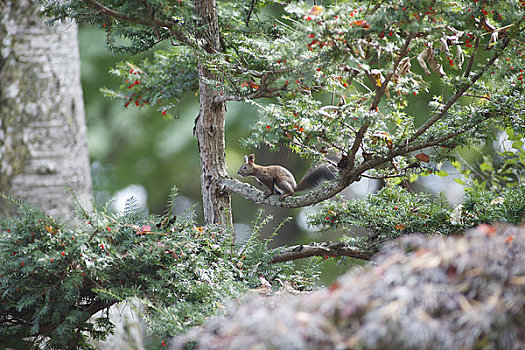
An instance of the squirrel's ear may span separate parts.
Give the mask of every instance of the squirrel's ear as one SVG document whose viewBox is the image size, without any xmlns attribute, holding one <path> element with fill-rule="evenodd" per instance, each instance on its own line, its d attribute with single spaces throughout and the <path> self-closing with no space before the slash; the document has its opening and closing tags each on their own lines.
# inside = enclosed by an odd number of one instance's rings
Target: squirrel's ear
<svg viewBox="0 0 525 350">
<path fill-rule="evenodd" d="M 246 154 L 244 157 L 244 163 L 248 163 L 248 157 Z"/>
<path fill-rule="evenodd" d="M 253 163 L 255 159 L 255 155 L 254 154 L 250 154 L 248 158 L 248 163 Z"/>
</svg>

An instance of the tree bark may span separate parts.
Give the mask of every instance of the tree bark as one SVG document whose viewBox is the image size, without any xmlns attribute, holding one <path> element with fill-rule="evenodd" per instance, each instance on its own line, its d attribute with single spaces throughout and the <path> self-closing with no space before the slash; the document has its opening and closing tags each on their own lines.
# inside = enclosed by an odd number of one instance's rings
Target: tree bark
<svg viewBox="0 0 525 350">
<path fill-rule="evenodd" d="M 328 257 L 344 256 L 357 259 L 370 260 L 376 252 L 372 250 L 367 250 L 352 246 L 342 242 L 314 242 L 306 245 L 298 245 L 287 247 L 282 251 L 272 257 L 271 263 L 277 263 L 296 260 L 314 256 L 323 256 Z"/>
<path fill-rule="evenodd" d="M 8 1 L 0 3 L 0 192 L 21 198 L 40 207 L 50 215 L 70 220 L 74 215 L 74 203 L 67 189 L 71 189 L 84 205 L 90 206 L 91 200 L 91 180 L 86 140 L 86 130 L 83 101 L 80 79 L 80 70 L 76 24 L 70 22 L 57 24 L 51 27 L 44 24 L 45 20 L 38 15 L 39 7 L 37 2 L 28 0 Z M 13 215 L 13 208 L 4 201 L 0 203 L 0 215 Z"/>
<path fill-rule="evenodd" d="M 197 137 L 201 164 L 201 184 L 205 224 L 217 224 L 226 226 L 232 223 L 231 206 L 231 197 L 227 191 L 223 191 L 219 185 L 220 179 L 227 176 L 225 158 L 225 102 L 214 102 L 218 92 L 209 85 L 209 80 L 215 80 L 214 76 L 205 66 L 204 62 L 200 60 L 198 65 L 199 83 L 199 94 L 200 111 L 195 123 L 195 132 Z M 199 40 L 203 41 L 203 49 L 208 53 L 219 52 L 220 46 L 216 0 L 195 0 L 195 11 L 200 21 Z"/>
</svg>

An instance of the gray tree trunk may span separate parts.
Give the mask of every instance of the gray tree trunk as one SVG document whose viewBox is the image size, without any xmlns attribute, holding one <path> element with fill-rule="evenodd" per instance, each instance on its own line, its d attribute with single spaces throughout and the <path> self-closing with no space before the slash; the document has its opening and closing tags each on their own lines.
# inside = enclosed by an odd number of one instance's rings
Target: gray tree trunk
<svg viewBox="0 0 525 350">
<path fill-rule="evenodd" d="M 86 130 L 82 92 L 80 82 L 80 68 L 76 24 L 69 22 L 48 26 L 38 14 L 38 2 L 26 0 L 5 0 L 0 3 L 0 192 L 21 198 L 40 207 L 50 215 L 70 220 L 74 215 L 74 203 L 67 189 L 71 189 L 85 206 L 91 204 L 91 180 L 86 140 Z M 5 201 L 0 203 L 0 215 L 12 215 L 12 209 Z"/>
<path fill-rule="evenodd" d="M 230 194 L 219 186 L 219 180 L 227 175 L 225 159 L 225 103 L 214 101 L 217 93 L 206 80 L 215 78 L 206 68 L 203 62 L 199 62 L 198 72 L 199 76 L 199 92 L 200 112 L 195 123 L 195 132 L 197 136 L 201 163 L 201 183 L 205 223 L 226 226 L 232 224 L 231 205 L 231 199 Z M 203 30 L 199 33 L 204 44 L 204 48 L 207 52 L 211 53 L 220 51 L 219 33 L 216 0 L 194 0 L 196 15 L 200 18 Z"/>
</svg>

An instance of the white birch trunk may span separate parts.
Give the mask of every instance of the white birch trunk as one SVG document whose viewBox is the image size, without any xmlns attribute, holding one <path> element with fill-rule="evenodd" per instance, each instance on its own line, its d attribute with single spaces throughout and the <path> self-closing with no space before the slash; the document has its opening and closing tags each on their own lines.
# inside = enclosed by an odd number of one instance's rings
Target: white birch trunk
<svg viewBox="0 0 525 350">
<path fill-rule="evenodd" d="M 74 203 L 66 188 L 70 188 L 88 209 L 91 203 L 91 179 L 86 141 L 86 129 L 82 91 L 80 81 L 80 66 L 77 37 L 77 25 L 71 22 L 49 26 L 44 24 L 45 19 L 38 16 L 38 6 L 36 1 L 23 0 L 19 1 L 4 0 L 0 7 L 0 192 L 21 198 L 42 208 L 50 215 L 60 217 L 69 222 L 74 216 Z M 143 349 L 141 327 L 137 317 L 130 316 L 129 307 L 122 314 L 115 305 L 111 310 L 111 319 L 117 326 L 117 332 L 104 343 L 96 343 L 98 349 Z M 0 200 L 0 215 L 12 215 L 13 207 Z"/>
<path fill-rule="evenodd" d="M 21 198 L 40 207 L 50 215 L 64 218 L 67 222 L 74 216 L 74 203 L 66 188 L 71 189 L 84 204 L 89 206 L 91 202 L 91 180 L 86 140 L 86 130 L 82 92 L 80 82 L 80 67 L 76 24 L 70 22 L 48 26 L 38 14 L 38 2 L 25 0 L 5 0 L 0 5 L 0 192 Z M 0 202 L 0 215 L 13 214 L 6 202 Z"/>
</svg>

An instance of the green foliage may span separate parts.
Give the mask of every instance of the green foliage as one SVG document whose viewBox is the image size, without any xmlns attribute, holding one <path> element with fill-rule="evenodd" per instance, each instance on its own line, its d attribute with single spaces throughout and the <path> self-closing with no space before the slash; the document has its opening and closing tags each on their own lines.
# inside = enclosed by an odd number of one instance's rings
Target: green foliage
<svg viewBox="0 0 525 350">
<path fill-rule="evenodd" d="M 268 1 L 220 1 L 217 6 L 218 39 L 196 14 L 199 9 L 190 1 L 141 0 L 133 4 L 114 0 L 77 2 L 46 0 L 45 14 L 60 20 L 69 17 L 81 22 L 91 22 L 107 33 L 109 47 L 117 51 L 142 52 L 160 42 L 170 40 L 174 47 L 157 53 L 153 59 L 137 63 L 123 62 L 112 72 L 125 81 L 118 92 L 107 90 L 108 95 L 122 100 L 127 105 L 151 105 L 163 112 L 172 112 L 182 91 L 197 89 L 197 64 L 214 74 L 199 77 L 201 83 L 206 83 L 217 91 L 217 101 L 246 101 L 258 105 L 261 115 L 245 144 L 252 146 L 269 145 L 272 149 L 283 145 L 302 155 L 320 159 L 331 153 L 352 160 L 346 172 L 355 171 L 354 181 L 365 172 L 375 177 L 412 176 L 436 171 L 444 161 L 456 159 L 455 147 L 495 139 L 494 127 L 507 129 L 516 135 L 525 132 L 523 81 L 525 4 L 517 0 L 483 1 L 426 0 L 422 1 L 346 1 L 313 6 L 304 2 L 288 2 L 283 8 Z M 430 230 L 447 233 L 456 229 L 445 229 L 447 209 L 444 203 L 433 204 L 424 196 L 409 197 L 397 192 L 392 195 L 404 203 L 402 211 L 379 225 L 380 211 L 370 218 L 378 237 L 391 238 L 407 232 Z M 411 106 L 415 96 L 421 96 L 429 107 L 422 112 Z M 341 225 L 351 224 L 360 218 L 341 218 Z M 417 213 L 424 219 L 408 223 L 409 216 Z M 220 40 L 220 48 L 210 49 L 215 38 Z M 313 222 L 320 223 L 331 214 L 327 212 Z M 269 97 L 273 98 L 262 104 L 256 100 Z M 482 171 L 491 171 L 490 166 L 484 165 Z"/>
<path fill-rule="evenodd" d="M 255 239 L 260 225 L 256 225 L 251 239 L 240 246 L 235 246 L 233 234 L 217 226 L 198 227 L 189 216 L 146 216 L 135 211 L 133 201 L 129 201 L 125 215 L 117 217 L 103 211 L 90 214 L 84 213 L 84 222 L 72 230 L 38 210 L 20 203 L 20 215 L 12 219 L 0 219 L 0 316 L 0 337 L 2 346 L 18 348 L 30 348 L 44 346 L 49 349 L 90 348 L 85 341 L 87 335 L 102 340 L 114 327 L 104 315 L 95 320 L 91 316 L 117 302 L 137 298 L 145 304 L 143 314 L 152 333 L 163 337 L 177 334 L 189 327 L 201 324 L 207 317 L 221 311 L 226 300 L 240 298 L 248 289 L 260 285 L 260 275 L 277 287 L 280 283 L 294 283 L 297 289 L 311 289 L 317 276 L 307 271 L 303 273 L 296 271 L 288 264 L 269 264 L 272 253 L 265 242 Z M 299 280 L 296 274 L 303 274 Z"/>
<path fill-rule="evenodd" d="M 185 91 L 197 89 L 196 59 L 185 49 L 174 49 L 170 51 L 156 51 L 152 60 L 141 61 L 140 68 L 131 62 L 120 62 L 110 73 L 123 80 L 124 84 L 120 88 L 119 92 L 105 88 L 101 91 L 108 97 L 122 100 L 126 109 L 130 105 L 138 107 L 149 105 L 157 106 L 162 115 L 166 117 L 179 117 L 173 113 L 179 109 L 180 98 Z"/>
<path fill-rule="evenodd" d="M 286 25 L 277 40 L 267 40 L 263 37 L 256 41 L 259 55 L 266 58 L 265 69 L 274 72 L 272 87 L 276 90 L 282 90 L 277 101 L 262 107 L 262 117 L 247 144 L 252 146 L 263 144 L 274 146 L 285 144 L 298 153 L 320 158 L 329 150 L 348 152 L 352 146 L 358 130 L 366 125 L 368 129 L 362 147 L 363 155 L 388 156 L 399 146 L 410 143 L 419 111 L 411 114 L 407 107 L 412 102 L 411 95 L 425 94 L 432 81 L 414 69 L 418 56 L 433 47 L 435 71 L 442 76 L 442 94 L 434 96 L 432 108 L 437 115 L 445 106 L 445 102 L 452 94 L 464 86 L 472 84 L 472 91 L 463 103 L 456 104 L 425 134 L 419 138 L 422 143 L 443 139 L 435 144 L 451 148 L 492 137 L 491 128 L 495 119 L 518 130 L 523 128 L 522 112 L 523 100 L 519 67 L 523 67 L 522 56 L 510 54 L 514 49 L 521 50 L 521 44 L 516 42 L 510 51 L 501 38 L 492 43 L 493 53 L 504 56 L 496 61 L 490 75 L 470 43 L 476 39 L 481 41 L 480 47 L 489 43 L 489 35 L 478 26 L 486 11 L 496 15 L 497 27 L 518 25 L 522 15 L 510 2 L 501 1 L 484 4 L 469 1 L 459 2 L 438 1 L 404 2 L 380 2 L 372 9 L 369 2 L 347 1 L 338 6 L 315 9 L 302 4 L 287 6 Z M 263 77 L 250 83 L 252 93 L 263 86 Z M 467 69 L 463 57 L 474 60 L 473 69 Z M 491 96 L 490 103 L 479 103 L 483 93 Z M 403 47 L 409 43 L 410 49 L 405 61 L 399 60 L 404 56 Z M 409 163 L 400 156 L 395 159 L 402 168 Z M 224 93 L 237 94 L 231 86 Z M 442 44 L 443 38 L 455 44 Z M 504 78 L 512 84 L 500 84 Z M 382 92 L 381 88 L 388 83 L 388 88 Z M 472 83 L 477 74 L 481 78 Z M 379 141 L 374 135 L 382 135 Z"/>
<path fill-rule="evenodd" d="M 268 1 L 220 1 L 217 5 L 217 23 L 220 34 L 214 35 L 198 16 L 199 10 L 192 1 L 141 0 L 133 3 L 112 0 L 79 2 L 46 0 L 44 14 L 57 19 L 70 18 L 96 25 L 107 34 L 109 48 L 119 51 L 125 46 L 129 52 L 142 52 L 163 41 L 171 41 L 173 47 L 156 53 L 153 59 L 137 63 L 123 62 L 111 72 L 124 81 L 118 91 L 104 90 L 107 95 L 121 100 L 124 106 L 151 106 L 165 115 L 175 115 L 182 91 L 197 89 L 197 64 L 212 74 L 201 74 L 200 81 L 216 89 L 218 101 L 246 101 L 258 106 L 261 113 L 245 145 L 255 147 L 266 145 L 273 149 L 284 146 L 302 155 L 319 160 L 331 153 L 341 157 L 350 156 L 355 164 L 376 160 L 365 169 L 377 177 L 426 173 L 445 160 L 454 160 L 454 147 L 494 139 L 494 125 L 521 133 L 525 130 L 523 80 L 525 38 L 523 28 L 524 4 L 516 0 L 492 1 L 451 1 L 447 0 L 403 1 L 345 1 L 312 6 L 304 2 L 289 2 L 284 6 Z M 434 149 L 430 162 L 417 159 L 417 153 Z M 429 106 L 424 110 L 413 107 L 415 96 Z M 210 49 L 214 40 L 220 40 L 220 48 Z M 374 169 L 389 162 L 394 166 Z M 257 100 L 271 98 L 262 103 Z"/>
<path fill-rule="evenodd" d="M 320 212 L 310 218 L 309 224 L 322 226 L 326 229 L 340 229 L 349 233 L 345 240 L 360 247 L 368 249 L 377 245 L 405 234 L 418 233 L 430 235 L 438 234 L 443 235 L 461 234 L 467 229 L 483 223 L 491 224 L 501 222 L 516 224 L 521 223 L 525 215 L 525 186 L 521 185 L 510 189 L 505 189 L 499 192 L 492 192 L 476 186 L 467 189 L 464 203 L 454 208 L 441 198 L 437 201 L 427 194 L 421 193 L 411 193 L 399 186 L 388 185 L 376 193 L 368 195 L 366 199 L 347 202 L 325 201 Z M 368 234 L 360 236 L 355 235 L 356 227 L 366 228 Z"/>
<path fill-rule="evenodd" d="M 521 184 L 525 183 L 525 150 L 523 142 L 525 138 L 524 134 L 517 134 L 511 129 L 506 129 L 504 133 L 500 131 L 500 136 L 503 140 L 501 150 L 495 149 L 494 144 L 485 144 L 481 147 L 475 148 L 477 157 L 473 159 L 466 159 L 460 156 L 457 162 L 452 163 L 464 176 L 469 178 L 478 186 L 492 190 L 497 191 L 502 188 L 519 186 Z"/>
</svg>

